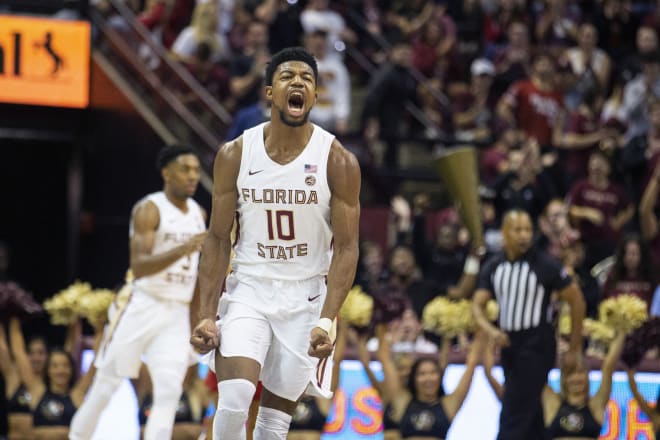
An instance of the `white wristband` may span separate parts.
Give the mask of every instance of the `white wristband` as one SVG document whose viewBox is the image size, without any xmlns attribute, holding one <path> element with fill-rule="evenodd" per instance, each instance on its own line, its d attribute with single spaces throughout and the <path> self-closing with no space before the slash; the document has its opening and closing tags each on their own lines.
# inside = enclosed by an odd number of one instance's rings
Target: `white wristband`
<svg viewBox="0 0 660 440">
<path fill-rule="evenodd" d="M 468 256 L 465 262 L 464 269 L 464 273 L 468 274 L 469 275 L 473 275 L 478 274 L 480 267 L 480 260 L 474 256 L 470 255 L 471 256 Z"/>
<path fill-rule="evenodd" d="M 327 333 L 329 334 L 333 324 L 332 320 L 328 318 L 320 318 L 316 326 L 317 327 L 323 329 Z"/>
</svg>

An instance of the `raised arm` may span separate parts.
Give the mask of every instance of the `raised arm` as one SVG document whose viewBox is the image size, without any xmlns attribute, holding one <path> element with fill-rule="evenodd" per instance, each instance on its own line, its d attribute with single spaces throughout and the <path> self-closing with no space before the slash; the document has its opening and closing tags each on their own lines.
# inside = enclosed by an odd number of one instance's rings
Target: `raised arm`
<svg viewBox="0 0 660 440">
<path fill-rule="evenodd" d="M 34 374 L 30 363 L 20 322 L 18 318 L 12 317 L 9 323 L 9 336 L 11 349 L 20 379 L 32 396 L 38 395 L 42 393 L 44 389 L 44 385 L 41 379 Z"/>
<path fill-rule="evenodd" d="M 635 369 L 628 369 L 627 372 L 629 386 L 634 397 L 637 403 L 640 408 L 647 416 L 652 422 L 653 428 L 656 429 L 660 426 L 660 413 L 656 412 L 656 410 L 650 406 L 646 400 L 641 394 L 638 389 L 635 379 Z"/>
<path fill-rule="evenodd" d="M 607 354 L 602 364 L 601 369 L 602 375 L 600 387 L 596 393 L 591 399 L 590 404 L 593 408 L 594 417 L 603 417 L 606 405 L 609 399 L 612 387 L 612 375 L 622 351 L 626 336 L 624 332 L 619 332 L 610 344 Z"/>
<path fill-rule="evenodd" d="M 443 405 L 445 413 L 450 421 L 454 418 L 460 409 L 465 399 L 470 388 L 475 368 L 479 363 L 484 349 L 487 336 L 484 332 L 477 332 L 475 336 L 466 360 L 465 370 L 459 382 L 454 391 L 443 399 Z"/>
<path fill-rule="evenodd" d="M 376 328 L 376 333 L 378 340 L 378 347 L 376 355 L 381 364 L 383 372 L 383 380 L 381 384 L 381 399 L 385 405 L 393 401 L 395 396 L 401 395 L 405 385 L 401 383 L 398 370 L 392 357 L 391 348 L 391 344 L 389 340 L 389 336 L 385 324 L 379 324 Z"/>
<path fill-rule="evenodd" d="M 359 165 L 354 155 L 346 150 L 335 139 L 330 151 L 327 170 L 330 189 L 332 193 L 330 210 L 330 214 L 333 236 L 333 255 L 328 273 L 326 298 L 321 311 L 320 318 L 326 318 L 332 321 L 336 317 L 345 298 L 354 281 L 359 252 L 358 245 L 360 204 L 359 199 L 361 178 Z M 313 356 L 323 358 L 331 354 L 332 346 L 325 330 L 316 327 L 312 330 L 309 354 Z"/>
<path fill-rule="evenodd" d="M 642 235 L 645 240 L 652 240 L 658 235 L 658 219 L 657 219 L 654 211 L 658 197 L 660 177 L 660 165 L 655 167 L 656 168 L 644 191 L 640 204 L 640 224 Z"/>
<path fill-rule="evenodd" d="M 504 391 L 504 384 L 500 384 L 492 374 L 492 370 L 495 364 L 495 347 L 492 341 L 489 341 L 486 345 L 484 349 L 483 362 L 484 373 L 489 384 L 493 390 L 497 398 L 501 401 Z"/>
<path fill-rule="evenodd" d="M 367 334 L 360 334 L 356 336 L 357 342 L 357 357 L 363 367 L 372 386 L 377 392 L 381 396 L 381 400 L 383 400 L 383 395 L 382 384 L 375 376 L 375 375 L 371 369 L 370 364 L 371 357 L 367 348 L 368 336 Z M 385 324 L 378 324 L 376 328 L 376 334 L 385 332 Z M 380 347 L 380 337 L 379 339 L 379 349 Z"/>
<path fill-rule="evenodd" d="M 16 366 L 12 362 L 7 341 L 4 325 L 0 323 L 0 371 L 5 381 L 5 386 L 7 397 L 8 397 L 15 392 L 19 385 L 19 379 Z M 5 396 L 0 396 L 0 398 L 5 398 Z"/>
<path fill-rule="evenodd" d="M 198 251 L 205 233 L 196 235 L 188 241 L 166 252 L 158 254 L 152 254 L 155 240 L 155 234 L 160 221 L 159 211 L 156 205 L 150 201 L 145 201 L 138 204 L 134 210 L 133 223 L 133 232 L 130 241 L 130 268 L 136 278 L 151 275 L 160 272 L 181 258 L 194 252 Z"/>
<path fill-rule="evenodd" d="M 71 391 L 71 398 L 74 404 L 78 407 L 82 404 L 85 395 L 93 379 L 96 372 L 96 368 L 93 361 L 86 372 L 76 383 Z M 101 325 L 95 329 L 94 340 L 92 348 L 96 356 L 102 340 L 104 327 L 105 326 Z"/>
<path fill-rule="evenodd" d="M 582 324 L 585 317 L 585 313 L 586 307 L 583 295 L 580 289 L 576 283 L 573 282 L 558 292 L 561 300 L 569 304 L 570 308 L 571 322 L 571 331 L 569 343 L 569 351 L 576 357 L 575 361 L 579 360 L 579 354 L 582 350 L 583 339 L 582 332 Z"/>
<path fill-rule="evenodd" d="M 239 171 L 242 151 L 242 137 L 224 145 L 217 154 L 214 165 L 214 185 L 212 201 L 212 209 L 208 234 L 203 244 L 198 276 L 199 294 L 199 306 L 196 312 L 198 325 L 195 329 L 191 338 L 192 345 L 203 354 L 218 346 L 218 338 L 214 320 L 223 283 L 230 260 L 231 252 L 231 232 L 234 221 L 237 204 L 237 190 L 236 183 Z"/>
</svg>

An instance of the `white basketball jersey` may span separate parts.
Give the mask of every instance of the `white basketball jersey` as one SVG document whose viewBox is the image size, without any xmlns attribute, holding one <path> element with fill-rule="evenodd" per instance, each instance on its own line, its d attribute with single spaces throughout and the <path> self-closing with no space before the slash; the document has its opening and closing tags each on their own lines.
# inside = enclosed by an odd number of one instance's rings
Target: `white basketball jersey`
<svg viewBox="0 0 660 440">
<path fill-rule="evenodd" d="M 156 231 L 152 254 L 162 254 L 188 241 L 192 236 L 205 231 L 205 223 L 201 208 L 192 198 L 187 199 L 187 212 L 183 212 L 168 200 L 163 191 L 148 195 L 139 202 L 136 207 L 147 200 L 153 202 L 158 208 L 160 220 Z M 184 302 L 190 302 L 194 291 L 197 276 L 199 257 L 199 252 L 195 252 L 181 258 L 160 272 L 134 280 L 135 287 L 149 294 L 160 298 Z M 132 237 L 135 208 L 131 218 L 130 234 Z"/>
<path fill-rule="evenodd" d="M 292 161 L 284 165 L 274 162 L 267 154 L 264 142 L 264 123 L 244 132 L 241 163 L 237 181 L 238 197 L 237 209 L 238 227 L 232 269 L 237 272 L 257 277 L 286 280 L 301 280 L 328 274 L 331 256 L 332 234 L 330 224 L 330 204 L 331 194 L 327 179 L 327 162 L 334 136 L 315 125 L 311 138 L 302 152 Z"/>
</svg>

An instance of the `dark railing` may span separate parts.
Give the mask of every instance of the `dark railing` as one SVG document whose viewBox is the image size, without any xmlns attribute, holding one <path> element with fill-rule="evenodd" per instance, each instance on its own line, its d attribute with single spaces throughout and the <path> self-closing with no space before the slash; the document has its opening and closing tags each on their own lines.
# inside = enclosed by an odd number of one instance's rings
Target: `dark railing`
<svg viewBox="0 0 660 440">
<path fill-rule="evenodd" d="M 179 63 L 171 59 L 167 51 L 137 19 L 131 10 L 119 0 L 108 0 L 112 10 L 112 14 L 102 13 L 92 7 L 89 14 L 90 19 L 100 35 L 94 47 L 110 60 L 112 64 L 127 80 L 153 112 L 178 140 L 187 142 L 199 150 L 203 167 L 207 174 L 211 172 L 213 160 L 218 147 L 223 141 L 232 118 L 226 109 Z M 143 56 L 148 53 L 148 60 Z M 115 17 L 109 21 L 108 16 Z"/>
</svg>

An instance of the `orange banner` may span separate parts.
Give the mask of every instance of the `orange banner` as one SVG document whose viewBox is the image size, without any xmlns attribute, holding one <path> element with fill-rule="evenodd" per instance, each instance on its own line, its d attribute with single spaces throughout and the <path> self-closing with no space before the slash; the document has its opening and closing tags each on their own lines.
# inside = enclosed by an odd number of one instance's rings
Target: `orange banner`
<svg viewBox="0 0 660 440">
<path fill-rule="evenodd" d="M 90 26 L 88 22 L 17 16 L 0 15 L 0 102 L 50 106 L 84 108 L 88 106 L 89 100 L 90 41 Z"/>
</svg>

